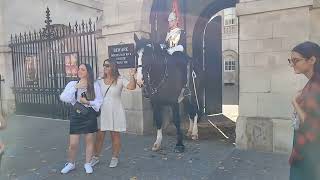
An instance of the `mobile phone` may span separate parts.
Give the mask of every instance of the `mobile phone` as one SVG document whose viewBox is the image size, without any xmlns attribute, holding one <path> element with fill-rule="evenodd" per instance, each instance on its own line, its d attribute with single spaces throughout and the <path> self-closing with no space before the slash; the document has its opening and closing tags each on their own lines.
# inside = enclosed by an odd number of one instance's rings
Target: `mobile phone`
<svg viewBox="0 0 320 180">
<path fill-rule="evenodd" d="M 82 99 L 83 98 L 87 98 L 86 93 L 84 92 L 82 93 L 81 94 Z"/>
</svg>

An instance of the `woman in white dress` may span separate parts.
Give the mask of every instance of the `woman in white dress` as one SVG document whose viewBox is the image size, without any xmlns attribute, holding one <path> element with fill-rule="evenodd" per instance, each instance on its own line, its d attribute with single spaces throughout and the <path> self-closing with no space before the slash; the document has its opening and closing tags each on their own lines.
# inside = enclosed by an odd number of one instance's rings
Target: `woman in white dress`
<svg viewBox="0 0 320 180">
<path fill-rule="evenodd" d="M 121 100 L 121 96 L 123 88 L 130 90 L 134 90 L 136 87 L 136 81 L 134 77 L 136 73 L 136 69 L 130 69 L 129 75 L 130 79 L 129 81 L 121 76 L 120 75 L 116 63 L 111 61 L 108 59 L 103 62 L 104 70 L 104 75 L 103 79 L 97 80 L 100 85 L 101 91 L 104 97 L 103 103 L 101 107 L 101 115 L 98 121 L 98 128 L 99 130 L 96 136 L 95 151 L 95 156 L 93 156 L 91 163 L 92 166 L 96 165 L 99 161 L 99 157 L 101 153 L 105 137 L 105 132 L 110 131 L 112 143 L 112 158 L 109 167 L 113 168 L 117 166 L 118 162 L 119 154 L 121 146 L 120 137 L 120 132 L 126 132 L 126 121 L 125 112 Z"/>
</svg>

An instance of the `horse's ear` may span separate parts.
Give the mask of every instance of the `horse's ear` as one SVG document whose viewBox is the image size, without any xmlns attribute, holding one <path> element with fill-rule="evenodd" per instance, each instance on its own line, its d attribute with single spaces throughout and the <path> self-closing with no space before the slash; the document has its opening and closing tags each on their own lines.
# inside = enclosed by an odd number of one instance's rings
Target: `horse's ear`
<svg viewBox="0 0 320 180">
<path fill-rule="evenodd" d="M 136 34 L 134 32 L 134 39 L 136 43 L 137 44 L 140 40 Z"/>
</svg>

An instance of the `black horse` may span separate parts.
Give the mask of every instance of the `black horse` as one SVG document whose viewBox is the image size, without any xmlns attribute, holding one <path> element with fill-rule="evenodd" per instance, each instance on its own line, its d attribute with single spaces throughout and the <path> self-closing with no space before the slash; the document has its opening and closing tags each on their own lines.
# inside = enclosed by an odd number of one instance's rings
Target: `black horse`
<svg viewBox="0 0 320 180">
<path fill-rule="evenodd" d="M 175 147 L 175 152 L 184 152 L 183 135 L 180 125 L 181 120 L 180 116 L 178 98 L 185 84 L 184 81 L 185 76 L 184 71 L 181 67 L 181 63 L 190 59 L 184 54 L 180 52 L 177 54 L 169 55 L 165 49 L 161 48 L 160 43 L 155 43 L 150 40 L 142 38 L 140 40 L 135 34 L 134 38 L 136 43 L 136 50 L 138 57 L 138 84 L 143 86 L 143 96 L 150 99 L 153 110 L 153 117 L 156 123 L 157 129 L 157 138 L 151 150 L 156 151 L 160 149 L 162 138 L 162 122 L 161 111 L 164 106 L 168 106 L 172 108 L 174 123 L 177 131 L 177 143 Z M 188 113 L 190 122 L 190 127 L 188 131 L 188 135 L 192 135 L 192 139 L 197 139 L 198 135 L 197 122 L 200 117 L 199 104 L 195 95 L 194 91 L 192 91 L 192 95 L 186 98 L 182 101 L 185 111 Z"/>
</svg>

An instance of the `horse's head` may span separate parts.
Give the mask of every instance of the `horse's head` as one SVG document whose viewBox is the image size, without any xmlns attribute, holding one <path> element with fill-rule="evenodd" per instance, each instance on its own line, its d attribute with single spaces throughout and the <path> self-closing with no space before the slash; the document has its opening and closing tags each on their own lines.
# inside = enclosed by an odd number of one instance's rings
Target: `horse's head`
<svg viewBox="0 0 320 180">
<path fill-rule="evenodd" d="M 136 45 L 136 52 L 138 57 L 137 60 L 138 67 L 137 70 L 137 83 L 139 86 L 143 86 L 144 84 L 144 80 L 146 76 L 150 76 L 151 67 L 154 63 L 155 64 L 156 59 L 156 55 L 159 50 L 160 46 L 159 44 L 155 43 L 154 44 L 151 40 L 143 38 L 139 39 L 135 33 L 134 38 Z"/>
</svg>

